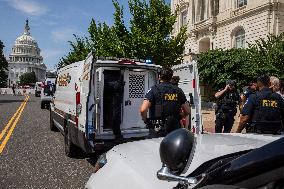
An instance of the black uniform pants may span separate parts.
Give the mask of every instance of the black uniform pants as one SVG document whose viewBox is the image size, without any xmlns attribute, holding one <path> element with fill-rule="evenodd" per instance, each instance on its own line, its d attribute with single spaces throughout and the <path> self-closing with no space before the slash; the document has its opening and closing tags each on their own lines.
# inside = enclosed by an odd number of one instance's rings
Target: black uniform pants
<svg viewBox="0 0 284 189">
<path fill-rule="evenodd" d="M 236 113 L 237 112 L 233 110 L 229 111 L 231 110 L 224 111 L 220 110 L 216 113 L 215 128 L 215 133 L 230 133 L 233 125 L 234 123 L 234 117 Z"/>
<path fill-rule="evenodd" d="M 119 98 L 117 97 L 115 99 L 114 97 L 113 104 L 113 111 L 112 109 L 113 113 L 113 134 L 114 134 L 116 138 L 120 138 L 122 137 L 120 125 L 121 125 L 121 105 L 120 101 L 116 99 L 117 98 Z"/>
</svg>

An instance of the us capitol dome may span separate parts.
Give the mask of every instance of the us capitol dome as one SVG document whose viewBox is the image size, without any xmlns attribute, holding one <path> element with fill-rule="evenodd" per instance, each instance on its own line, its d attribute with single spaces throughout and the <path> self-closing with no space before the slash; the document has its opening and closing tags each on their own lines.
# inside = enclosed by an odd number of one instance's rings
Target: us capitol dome
<svg viewBox="0 0 284 189">
<path fill-rule="evenodd" d="M 38 81 L 44 81 L 46 74 L 46 69 L 47 69 L 44 63 L 43 62 L 43 58 L 40 54 L 41 50 L 38 46 L 37 41 L 31 36 L 30 31 L 28 20 L 26 20 L 26 24 L 24 29 L 24 33 L 16 39 L 14 46 L 13 46 L 11 54 L 10 53 L 8 61 L 9 65 L 9 73 L 8 80 L 10 85 L 15 84 L 20 80 L 19 77 L 25 73 L 29 73 L 34 71 L 36 75 Z"/>
</svg>

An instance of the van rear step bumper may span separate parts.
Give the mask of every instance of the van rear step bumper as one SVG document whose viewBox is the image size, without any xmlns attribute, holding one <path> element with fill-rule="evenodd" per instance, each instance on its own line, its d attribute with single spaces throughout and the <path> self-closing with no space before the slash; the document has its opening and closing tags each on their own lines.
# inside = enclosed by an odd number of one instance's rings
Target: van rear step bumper
<svg viewBox="0 0 284 189">
<path fill-rule="evenodd" d="M 134 130 L 122 130 L 121 132 L 123 136 L 123 138 L 131 140 L 133 138 L 144 138 L 149 135 L 149 130 L 147 129 L 136 129 Z M 109 140 L 113 140 L 114 138 L 113 132 L 110 130 L 111 131 L 106 131 L 102 133 L 98 134 L 97 132 L 95 135 L 95 140 L 102 140 L 100 141 Z"/>
</svg>

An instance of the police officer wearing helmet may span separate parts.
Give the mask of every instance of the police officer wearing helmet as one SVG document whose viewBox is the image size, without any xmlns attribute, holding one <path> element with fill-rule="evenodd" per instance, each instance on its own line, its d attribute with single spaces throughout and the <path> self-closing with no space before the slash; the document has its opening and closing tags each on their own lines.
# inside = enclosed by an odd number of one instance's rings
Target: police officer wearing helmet
<svg viewBox="0 0 284 189">
<path fill-rule="evenodd" d="M 259 91 L 249 97 L 242 110 L 239 124 L 237 132 L 241 133 L 246 123 L 251 120 L 251 127 L 248 132 L 258 133 L 271 134 L 280 134 L 282 130 L 284 117 L 284 101 L 279 94 L 276 93 L 269 89 L 270 78 L 266 75 L 263 75 L 257 78 L 257 84 L 259 88 Z"/>
<path fill-rule="evenodd" d="M 217 107 L 215 111 L 216 116 L 215 127 L 215 133 L 230 133 L 231 130 L 234 122 L 234 116 L 236 115 L 237 111 L 237 106 L 240 101 L 240 96 L 236 89 L 235 85 L 235 81 L 231 80 L 226 81 L 226 86 L 223 90 L 219 90 L 215 95 L 217 99 Z"/>
<path fill-rule="evenodd" d="M 159 76 L 160 83 L 155 85 L 146 93 L 145 98 L 140 108 L 140 111 L 142 119 L 145 123 L 149 127 L 150 137 L 157 137 L 164 136 L 172 131 L 181 127 L 180 123 L 180 119 L 187 116 L 190 112 L 190 108 L 184 93 L 178 86 L 174 85 L 170 82 L 173 75 L 173 71 L 169 68 L 163 68 L 160 73 Z M 147 119 L 147 113 L 149 109 L 149 119 Z M 181 113 L 181 109 L 183 110 Z"/>
</svg>

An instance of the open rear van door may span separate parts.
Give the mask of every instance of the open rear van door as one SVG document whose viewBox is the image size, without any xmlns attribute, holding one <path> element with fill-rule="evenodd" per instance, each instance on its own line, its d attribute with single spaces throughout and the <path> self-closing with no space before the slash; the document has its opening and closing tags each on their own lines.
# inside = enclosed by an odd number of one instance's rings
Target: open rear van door
<svg viewBox="0 0 284 189">
<path fill-rule="evenodd" d="M 103 85 L 102 78 L 102 69 L 100 68 L 101 69 L 96 69 L 94 79 L 95 86 L 94 84 L 95 89 L 94 92 L 95 93 L 94 96 L 95 103 L 94 120 L 93 118 L 95 130 L 100 133 L 101 132 L 103 132 L 103 128 L 101 124 L 102 122 L 102 113 L 101 115 L 102 109 L 102 91 L 103 93 L 102 89 Z"/>
<path fill-rule="evenodd" d="M 125 69 L 124 76 L 125 85 L 124 88 L 124 97 L 122 107 L 123 105 L 123 116 L 121 128 L 124 130 L 129 129 L 146 128 L 146 125 L 142 122 L 141 117 L 139 113 L 139 109 L 141 105 L 145 95 L 149 87 L 148 84 L 148 75 L 149 71 L 145 70 L 140 70 L 135 71 L 133 70 Z"/>
<path fill-rule="evenodd" d="M 180 77 L 179 86 L 183 91 L 185 93 L 186 97 L 189 102 L 191 106 L 191 117 L 189 121 L 191 129 L 192 132 L 197 133 L 202 133 L 203 129 L 202 115 L 201 110 L 201 99 L 199 83 L 199 79 L 197 67 L 197 63 L 196 61 L 192 61 L 192 62 L 185 63 L 173 66 L 172 68 L 174 72 L 173 76 L 178 76 Z"/>
</svg>

